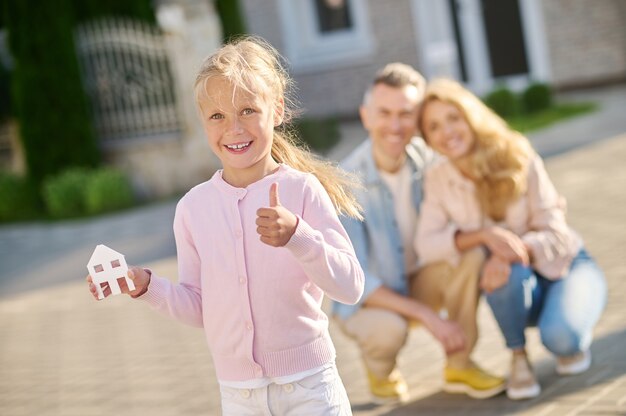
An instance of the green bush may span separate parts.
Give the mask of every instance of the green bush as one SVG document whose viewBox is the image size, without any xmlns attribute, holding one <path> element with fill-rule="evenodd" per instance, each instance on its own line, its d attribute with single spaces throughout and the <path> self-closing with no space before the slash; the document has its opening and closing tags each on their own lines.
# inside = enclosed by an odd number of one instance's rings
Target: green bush
<svg viewBox="0 0 626 416">
<path fill-rule="evenodd" d="M 110 169 L 101 169 L 93 173 L 90 179 L 85 195 L 85 202 L 88 213 L 93 214 L 102 213 L 128 207 L 134 204 L 134 195 L 131 184 L 128 179 L 122 172 L 108 168 Z"/>
<path fill-rule="evenodd" d="M 339 123 L 337 119 L 331 118 L 325 119 L 299 119 L 294 121 L 293 126 L 299 138 L 312 150 L 323 153 L 331 149 L 339 141 L 340 137 Z"/>
<path fill-rule="evenodd" d="M 86 211 L 85 200 L 85 192 L 88 186 L 90 178 L 90 174 L 88 170 L 81 168 L 71 168 L 59 174 L 45 180 L 42 187 L 43 199 L 48 213 L 55 218 L 66 218 L 84 215 Z"/>
<path fill-rule="evenodd" d="M 521 97 L 523 108 L 526 113 L 533 113 L 547 109 L 551 107 L 553 103 L 553 100 L 551 88 L 546 84 L 542 83 L 533 83 L 526 88 Z"/>
<path fill-rule="evenodd" d="M 32 219 L 39 215 L 40 211 L 37 192 L 35 187 L 26 179 L 13 174 L 0 172 L 0 222 Z"/>
<path fill-rule="evenodd" d="M 520 104 L 517 97 L 510 89 L 501 86 L 489 93 L 484 99 L 485 104 L 488 106 L 499 115 L 504 118 L 514 116 L 520 113 Z"/>
</svg>

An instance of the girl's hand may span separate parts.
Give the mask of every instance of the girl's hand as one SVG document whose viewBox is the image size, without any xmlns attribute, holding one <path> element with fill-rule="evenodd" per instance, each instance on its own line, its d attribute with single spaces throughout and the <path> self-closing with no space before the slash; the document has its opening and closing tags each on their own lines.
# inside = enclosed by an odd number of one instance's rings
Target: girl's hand
<svg viewBox="0 0 626 416">
<path fill-rule="evenodd" d="M 151 275 L 147 271 L 142 268 L 136 267 L 129 267 L 127 274 L 128 278 L 132 280 L 135 287 L 135 289 L 131 291 L 129 289 L 125 279 L 119 281 L 121 292 L 128 294 L 132 297 L 135 298 L 140 296 L 146 292 L 149 284 Z M 99 300 L 96 287 L 91 276 L 87 275 L 86 279 L 90 291 L 95 300 Z M 110 288 L 107 283 L 103 289 L 104 298 L 108 297 L 112 293 Z"/>
<path fill-rule="evenodd" d="M 298 217 L 287 209 L 280 205 L 277 183 L 273 183 L 270 188 L 270 208 L 260 208 L 257 212 L 257 232 L 260 236 L 260 240 L 264 243 L 276 247 L 282 247 L 287 243 L 295 232 L 298 224 Z"/>
<path fill-rule="evenodd" d="M 519 236 L 501 227 L 493 226 L 483 230 L 483 239 L 484 243 L 492 254 L 507 260 L 510 263 L 520 263 L 525 266 L 529 266 L 529 253 L 526 246 Z"/>
<path fill-rule="evenodd" d="M 479 284 L 480 288 L 488 294 L 508 283 L 510 272 L 511 274 L 511 266 L 509 261 L 497 256 L 493 255 L 485 262 Z"/>
</svg>

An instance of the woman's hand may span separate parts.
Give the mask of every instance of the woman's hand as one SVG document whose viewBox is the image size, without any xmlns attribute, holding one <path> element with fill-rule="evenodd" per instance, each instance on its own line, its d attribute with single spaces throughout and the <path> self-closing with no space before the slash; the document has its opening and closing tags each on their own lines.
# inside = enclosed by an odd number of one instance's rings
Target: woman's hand
<svg viewBox="0 0 626 416">
<path fill-rule="evenodd" d="M 529 266 L 529 252 L 526 246 L 519 236 L 510 231 L 498 226 L 493 226 L 482 230 L 484 244 L 486 245 L 492 255 L 505 259 L 510 263 L 520 263 L 525 266 Z"/>
<path fill-rule="evenodd" d="M 484 264 L 479 284 L 481 289 L 488 294 L 508 283 L 510 272 L 511 274 L 511 263 L 506 259 L 495 255 L 491 255 Z"/>
<path fill-rule="evenodd" d="M 146 292 L 152 275 L 142 268 L 136 267 L 129 267 L 127 274 L 128 277 L 133 283 L 136 289 L 132 290 L 129 289 L 125 279 L 122 279 L 118 281 L 122 293 L 128 294 L 132 297 L 135 298 L 140 296 Z M 90 291 L 95 300 L 99 300 L 96 285 L 94 284 L 91 276 L 87 275 L 86 279 Z M 104 298 L 108 297 L 112 293 L 109 285 L 105 283 L 103 289 Z"/>
<path fill-rule="evenodd" d="M 278 183 L 273 183 L 270 188 L 270 208 L 260 208 L 257 212 L 257 232 L 260 236 L 260 240 L 264 243 L 276 247 L 282 247 L 287 243 L 295 232 L 298 224 L 298 217 L 281 205 L 278 193 Z"/>
</svg>

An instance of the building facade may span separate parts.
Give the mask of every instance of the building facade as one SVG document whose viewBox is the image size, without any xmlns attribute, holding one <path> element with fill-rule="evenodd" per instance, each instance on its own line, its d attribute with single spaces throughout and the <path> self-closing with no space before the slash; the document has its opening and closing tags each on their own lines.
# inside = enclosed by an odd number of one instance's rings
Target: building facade
<svg viewBox="0 0 626 416">
<path fill-rule="evenodd" d="M 620 0 L 436 0 L 240 0 L 249 32 L 263 36 L 279 49 L 288 60 L 299 90 L 299 97 L 309 116 L 351 116 L 355 115 L 365 87 L 377 69 L 388 62 L 400 61 L 413 65 L 428 78 L 446 76 L 462 81 L 475 92 L 481 94 L 502 83 L 519 90 L 532 81 L 548 82 L 556 88 L 569 88 L 626 80 L 626 2 Z"/>
</svg>

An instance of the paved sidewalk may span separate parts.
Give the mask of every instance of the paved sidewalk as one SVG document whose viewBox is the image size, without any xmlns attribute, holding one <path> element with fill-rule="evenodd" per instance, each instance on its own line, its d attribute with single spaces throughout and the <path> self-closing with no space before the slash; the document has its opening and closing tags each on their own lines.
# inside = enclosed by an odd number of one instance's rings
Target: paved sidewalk
<svg viewBox="0 0 626 416">
<path fill-rule="evenodd" d="M 80 276 L 93 248 L 90 238 L 98 238 L 107 226 L 107 239 L 124 242 L 119 251 L 137 250 L 148 265 L 161 274 L 176 278 L 176 265 L 167 244 L 153 227 L 171 228 L 172 202 L 88 223 L 79 222 L 49 227 L 36 225 L 4 227 L 0 232 L 1 280 L 12 278 L 10 295 L 3 291 L 0 298 L 0 416 L 34 415 L 76 416 L 101 415 L 219 415 L 219 395 L 210 356 L 202 332 L 158 315 L 143 304 L 124 297 L 112 297 L 103 302 L 92 301 Z M 623 123 L 618 135 L 609 130 L 600 142 L 547 159 L 547 168 L 558 189 L 569 201 L 569 223 L 582 234 L 588 247 L 606 273 L 609 285 L 609 304 L 596 330 L 592 351 L 594 360 L 591 369 L 583 375 L 559 378 L 554 372 L 554 360 L 541 346 L 535 330 L 528 330 L 531 357 L 536 366 L 543 392 L 539 398 L 522 402 L 512 402 L 501 396 L 483 402 L 441 392 L 443 355 L 435 341 L 424 330 L 414 330 L 400 358 L 400 368 L 408 380 L 412 401 L 404 406 L 373 406 L 369 401 L 364 373 L 355 347 L 331 322 L 331 331 L 338 350 L 337 363 L 350 397 L 355 415 L 363 416 L 386 415 L 626 415 L 626 229 L 626 130 Z M 475 361 L 494 372 L 505 376 L 510 360 L 490 312 L 482 302 L 479 315 L 481 335 L 475 354 Z M 47 278 L 69 269 L 74 271 L 69 278 L 52 285 Z M 42 285 L 41 289 L 32 289 L 32 279 Z M 20 252 L 37 253 L 26 259 Z"/>
</svg>

